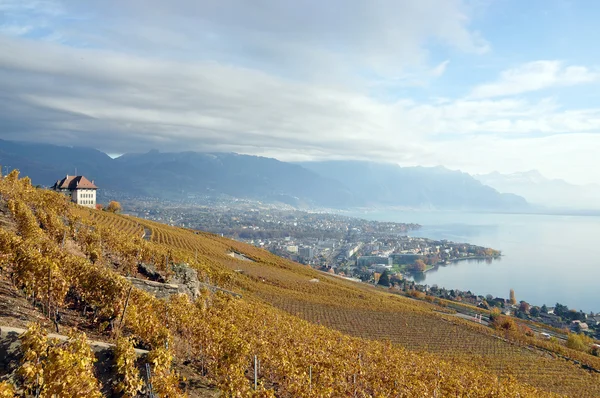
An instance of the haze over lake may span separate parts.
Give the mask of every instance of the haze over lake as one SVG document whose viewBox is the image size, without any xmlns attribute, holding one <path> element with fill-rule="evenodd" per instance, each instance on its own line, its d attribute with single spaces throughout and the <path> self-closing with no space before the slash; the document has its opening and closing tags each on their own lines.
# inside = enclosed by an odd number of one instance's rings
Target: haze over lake
<svg viewBox="0 0 600 398">
<path fill-rule="evenodd" d="M 424 274 L 424 279 L 417 278 L 421 284 L 436 285 L 450 289 L 469 290 L 476 294 L 488 294 L 508 298 L 510 288 L 515 289 L 517 300 L 524 300 L 531 304 L 554 306 L 557 302 L 579 310 L 600 312 L 600 236 L 600 217 L 586 216 L 570 216 L 413 211 L 374 211 L 365 213 L 356 212 L 351 215 L 373 220 L 418 223 L 423 226 L 419 231 L 411 231 L 408 235 L 463 242 L 494 248 L 502 251 L 502 258 L 490 262 L 470 260 L 439 267 Z"/>
</svg>

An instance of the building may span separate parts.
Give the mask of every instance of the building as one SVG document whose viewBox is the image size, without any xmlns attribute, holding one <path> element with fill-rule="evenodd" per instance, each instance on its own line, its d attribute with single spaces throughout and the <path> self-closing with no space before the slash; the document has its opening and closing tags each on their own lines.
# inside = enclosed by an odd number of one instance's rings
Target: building
<svg viewBox="0 0 600 398">
<path fill-rule="evenodd" d="M 387 264 L 374 264 L 368 269 L 372 269 L 374 272 L 381 273 L 382 273 L 386 271 L 390 271 L 392 270 L 392 266 Z"/>
<path fill-rule="evenodd" d="M 303 248 L 299 248 L 298 252 L 299 256 L 305 259 L 312 259 L 314 256 L 314 251 L 312 247 L 301 247 Z"/>
<path fill-rule="evenodd" d="M 350 258 L 360 250 L 363 244 L 362 243 L 358 243 L 358 244 L 350 246 L 347 251 L 346 254 L 346 258 L 348 259 Z"/>
<path fill-rule="evenodd" d="M 290 253 L 298 253 L 298 246 L 296 245 L 288 245 L 286 248 L 286 250 Z"/>
<path fill-rule="evenodd" d="M 376 264 L 386 264 L 391 266 L 392 264 L 392 260 L 390 257 L 378 256 L 360 256 L 357 261 L 357 266 L 361 267 L 362 266 L 368 266 L 366 267 Z"/>
<path fill-rule="evenodd" d="M 587 323 L 579 321 L 580 320 L 573 320 L 571 324 L 571 329 L 572 329 L 579 332 L 586 331 L 590 328 L 589 327 L 587 324 Z"/>
<path fill-rule="evenodd" d="M 64 178 L 57 181 L 51 188 L 55 190 L 71 197 L 72 202 L 85 207 L 95 208 L 96 204 L 96 193 L 97 187 L 93 181 L 89 181 L 85 176 L 70 176 L 68 175 Z"/>
</svg>

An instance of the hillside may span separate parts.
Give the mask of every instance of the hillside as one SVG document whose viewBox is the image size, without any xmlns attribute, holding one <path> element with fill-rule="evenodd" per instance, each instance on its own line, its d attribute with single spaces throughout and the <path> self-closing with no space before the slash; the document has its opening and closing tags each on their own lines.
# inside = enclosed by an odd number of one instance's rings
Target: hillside
<svg viewBox="0 0 600 398">
<path fill-rule="evenodd" d="M 0 181 L 0 208 L 3 220 L 0 235 L 1 275 L 14 286 L 14 294 L 30 301 L 35 314 L 19 312 L 20 322 L 46 319 L 42 327 L 59 329 L 65 335 L 74 329 L 108 342 L 116 342 L 114 374 L 115 386 L 132 391 L 139 385 L 139 373 L 127 353 L 135 347 L 150 351 L 144 361 L 151 364 L 153 389 L 160 396 L 198 396 L 193 383 L 182 379 L 182 373 L 204 377 L 226 396 L 336 397 L 349 396 L 392 396 L 423 397 L 445 396 L 548 397 L 555 393 L 581 397 L 600 395 L 600 376 L 582 366 L 600 369 L 599 358 L 557 347 L 560 354 L 578 359 L 578 364 L 542 350 L 533 342 L 454 317 L 449 309 L 334 277 L 277 257 L 258 248 L 202 232 L 177 228 L 141 219 L 77 207 L 58 194 L 32 187 L 28 179 L 18 179 L 16 172 Z M 45 347 L 44 338 L 34 326 L 23 341 L 21 373 L 0 373 L 0 392 L 15 383 L 18 391 L 33 389 L 43 373 L 42 389 L 65 388 L 61 394 L 86 387 L 86 396 L 107 395 L 111 388 L 100 386 L 82 335 L 72 334 L 70 345 Z M 203 288 L 196 294 L 176 294 L 160 299 L 136 286 L 166 282 L 179 283 L 181 269 L 187 269 L 187 283 L 196 278 Z M 72 314 L 76 321 L 68 322 L 43 315 L 48 303 L 61 314 Z M 61 375 L 73 373 L 71 368 L 81 369 L 79 378 L 64 380 Z M 259 364 L 254 391 L 255 358 Z"/>
</svg>

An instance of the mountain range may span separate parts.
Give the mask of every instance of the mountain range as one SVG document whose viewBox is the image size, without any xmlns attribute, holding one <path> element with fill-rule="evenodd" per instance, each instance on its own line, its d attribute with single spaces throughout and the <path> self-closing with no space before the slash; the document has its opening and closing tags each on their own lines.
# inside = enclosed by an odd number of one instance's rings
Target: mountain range
<svg viewBox="0 0 600 398">
<path fill-rule="evenodd" d="M 475 175 L 473 176 L 484 184 L 491 186 L 500 192 L 509 192 L 517 194 L 523 197 L 532 204 L 555 208 L 596 210 L 600 209 L 600 185 L 591 184 L 585 185 L 575 185 L 559 179 L 550 179 L 545 177 L 535 169 L 530 171 L 507 174 L 495 172 L 487 174 Z"/>
<path fill-rule="evenodd" d="M 68 174 L 80 174 L 95 182 L 108 198 L 123 196 L 153 197 L 170 200 L 224 196 L 285 203 L 298 207 L 321 207 L 340 208 L 374 206 L 392 206 L 408 208 L 506 211 L 527 209 L 528 204 L 522 197 L 507 193 L 501 193 L 475 179 L 468 174 L 439 167 L 401 167 L 397 165 L 355 161 L 338 161 L 289 163 L 270 158 L 230 153 L 210 153 L 192 152 L 164 153 L 154 150 L 144 153 L 128 153 L 114 159 L 97 149 L 16 142 L 0 140 L 0 165 L 10 169 L 17 168 L 35 184 L 50 186 L 57 180 Z"/>
<path fill-rule="evenodd" d="M 527 207 L 526 201 L 521 197 L 508 193 L 500 193 L 494 189 L 479 182 L 469 174 L 440 167 L 401 167 L 397 165 L 358 161 L 325 161 L 300 163 L 302 166 L 319 174 L 344 183 L 366 206 L 402 206 L 412 208 L 474 210 L 497 209 L 495 210 L 523 209 Z"/>
</svg>

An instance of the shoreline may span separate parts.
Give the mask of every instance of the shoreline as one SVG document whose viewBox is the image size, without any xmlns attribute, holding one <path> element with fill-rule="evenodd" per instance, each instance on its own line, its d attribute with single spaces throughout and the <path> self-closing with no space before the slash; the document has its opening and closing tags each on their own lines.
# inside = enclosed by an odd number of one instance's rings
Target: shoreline
<svg viewBox="0 0 600 398">
<path fill-rule="evenodd" d="M 450 264 L 448 263 L 457 263 L 462 261 L 471 260 L 493 260 L 498 259 L 502 257 L 502 255 L 497 255 L 499 256 L 472 256 L 447 260 L 447 263 L 438 263 L 428 268 L 422 272 L 424 274 L 441 266 L 445 266 Z"/>
</svg>

